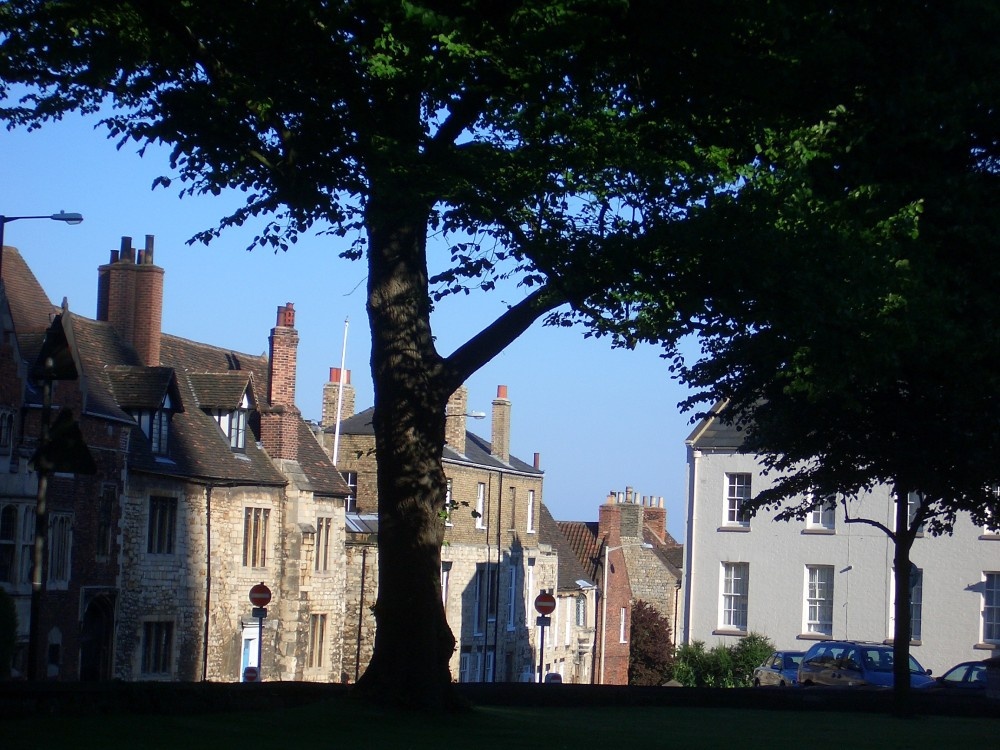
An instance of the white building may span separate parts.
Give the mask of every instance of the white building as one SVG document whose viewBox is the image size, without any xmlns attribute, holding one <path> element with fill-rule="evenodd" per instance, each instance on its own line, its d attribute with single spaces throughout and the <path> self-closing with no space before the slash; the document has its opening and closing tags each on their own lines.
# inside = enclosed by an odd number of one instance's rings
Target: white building
<svg viewBox="0 0 1000 750">
<path fill-rule="evenodd" d="M 893 633 L 893 543 L 883 531 L 868 524 L 846 523 L 842 507 L 818 509 L 803 521 L 773 521 L 774 512 L 762 511 L 750 520 L 741 511 L 742 503 L 773 483 L 754 456 L 737 453 L 742 438 L 736 430 L 708 417 L 688 437 L 688 513 L 683 642 L 729 643 L 751 632 L 763 633 L 782 649 L 807 649 L 814 641 L 831 638 L 891 642 Z M 913 592 L 911 654 L 937 675 L 960 661 L 985 659 L 1000 652 L 1000 531 L 975 527 L 967 515 L 961 514 L 951 536 L 919 535 L 911 549 L 911 560 L 918 572 Z M 892 528 L 894 514 L 890 488 L 880 487 L 850 504 L 852 517 L 866 517 Z"/>
</svg>

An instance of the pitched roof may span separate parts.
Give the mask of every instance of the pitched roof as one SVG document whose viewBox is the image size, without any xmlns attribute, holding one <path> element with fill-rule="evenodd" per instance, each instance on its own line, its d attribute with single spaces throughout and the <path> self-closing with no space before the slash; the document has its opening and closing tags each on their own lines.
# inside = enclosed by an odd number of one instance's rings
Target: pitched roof
<svg viewBox="0 0 1000 750">
<path fill-rule="evenodd" d="M 1 267 L 2 278 L 7 295 L 12 317 L 15 323 L 15 333 L 44 332 L 50 324 L 53 316 L 59 309 L 50 301 L 28 265 L 15 247 L 5 245 L 0 251 L 3 255 Z"/>
<path fill-rule="evenodd" d="M 115 399 L 119 405 L 127 409 L 158 409 L 163 405 L 165 397 L 170 395 L 174 401 L 178 399 L 177 389 L 172 368 L 163 367 L 142 367 L 127 365 L 116 365 L 105 368 L 105 373 Z M 181 409 L 181 405 L 174 403 L 174 409 Z"/>
<path fill-rule="evenodd" d="M 442 457 L 445 462 L 474 465 L 497 470 L 542 476 L 545 472 L 511 455 L 509 462 L 505 463 L 491 453 L 491 443 L 471 432 L 466 431 L 465 453 L 461 454 L 448 445 L 444 446 Z M 374 435 L 374 407 L 370 407 L 340 422 L 340 435 Z M 326 427 L 323 432 L 331 433 L 335 432 L 335 427 Z"/>
<path fill-rule="evenodd" d="M 233 411 L 239 408 L 245 395 L 249 389 L 251 374 L 245 371 L 230 371 L 221 373 L 202 373 L 188 372 L 187 376 L 191 382 L 198 400 L 198 406 L 203 409 L 218 409 L 224 411 Z"/>
<path fill-rule="evenodd" d="M 557 526 L 566 540 L 570 552 L 578 561 L 589 580 L 596 581 L 599 571 L 601 562 L 600 558 L 602 546 L 598 533 L 599 522 L 563 521 L 556 521 Z"/>
<path fill-rule="evenodd" d="M 592 585 L 596 584 L 596 579 L 585 567 L 577 556 L 569 541 L 562 532 L 559 525 L 552 517 L 547 507 L 543 503 L 540 508 L 539 519 L 539 531 L 540 541 L 551 544 L 558 554 L 557 590 L 580 590 L 583 586 L 582 582 Z"/>
<path fill-rule="evenodd" d="M 134 350 L 109 323 L 85 318 L 63 309 L 62 324 L 79 370 L 78 380 L 64 387 L 78 387 L 86 416 L 120 421 L 128 429 L 130 470 L 198 479 L 228 485 L 284 486 L 289 482 L 249 431 L 244 451 L 233 451 L 218 422 L 205 409 L 235 409 L 249 387 L 254 404 L 265 404 L 268 385 L 268 360 L 266 355 L 250 355 L 169 335 L 161 335 L 161 366 L 145 367 Z M 3 278 L 21 353 L 30 363 L 40 350 L 54 309 L 21 256 L 12 248 L 4 248 Z M 319 445 L 305 420 L 298 420 L 299 453 L 296 457 L 307 485 L 318 494 L 347 497 L 351 491 Z M 160 407 L 166 394 L 172 397 L 168 455 L 153 455 L 149 441 L 125 409 L 152 409 Z M 38 395 L 29 385 L 27 399 L 37 401 Z"/>
</svg>

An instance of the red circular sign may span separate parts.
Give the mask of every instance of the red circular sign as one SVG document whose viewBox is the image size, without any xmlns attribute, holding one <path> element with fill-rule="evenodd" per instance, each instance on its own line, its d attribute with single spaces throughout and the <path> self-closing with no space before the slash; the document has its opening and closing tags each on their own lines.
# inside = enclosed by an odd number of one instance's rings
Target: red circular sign
<svg viewBox="0 0 1000 750">
<path fill-rule="evenodd" d="M 256 607 L 265 607 L 271 600 L 271 590 L 262 582 L 259 584 L 255 585 L 250 589 L 249 596 L 250 602 Z"/>
<path fill-rule="evenodd" d="M 245 666 L 243 673 L 243 678 L 244 682 L 257 682 L 259 678 L 259 671 L 258 667 L 254 666 Z"/>
<path fill-rule="evenodd" d="M 551 594 L 543 592 L 534 599 L 534 605 L 537 612 L 542 615 L 547 615 L 552 613 L 556 607 L 556 598 Z"/>
</svg>

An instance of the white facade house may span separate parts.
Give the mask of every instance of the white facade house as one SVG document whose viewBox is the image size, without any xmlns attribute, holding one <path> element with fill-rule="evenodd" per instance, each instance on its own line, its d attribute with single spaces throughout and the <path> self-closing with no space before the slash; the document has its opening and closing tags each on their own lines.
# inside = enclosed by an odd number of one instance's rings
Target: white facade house
<svg viewBox="0 0 1000 750">
<path fill-rule="evenodd" d="M 688 437 L 688 511 L 683 642 L 730 643 L 752 632 L 764 634 L 779 648 L 806 650 L 814 641 L 828 638 L 891 642 L 893 635 L 893 543 L 883 531 L 865 523 L 846 523 L 842 507 L 824 504 L 802 521 L 774 521 L 775 511 L 761 511 L 751 520 L 741 511 L 744 502 L 772 484 L 755 456 L 738 453 L 741 434 L 710 416 Z M 910 552 L 916 580 L 913 589 L 911 654 L 926 668 L 938 675 L 960 661 L 985 659 L 1000 652 L 1000 531 L 976 527 L 965 513 L 959 516 L 952 536 L 918 535 Z M 850 503 L 851 516 L 873 519 L 891 529 L 894 517 L 894 499 L 889 487 L 882 486 Z"/>
</svg>

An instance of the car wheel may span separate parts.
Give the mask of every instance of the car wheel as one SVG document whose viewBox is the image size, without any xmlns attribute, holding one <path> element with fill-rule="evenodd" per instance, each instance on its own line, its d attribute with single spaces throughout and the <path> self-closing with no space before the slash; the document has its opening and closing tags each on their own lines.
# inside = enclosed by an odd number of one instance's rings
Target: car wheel
<svg viewBox="0 0 1000 750">
<path fill-rule="evenodd" d="M 753 686 L 756 687 L 760 687 L 761 685 L 760 680 L 755 678 L 753 682 Z"/>
<path fill-rule="evenodd" d="M 781 680 L 779 684 L 780 687 L 785 687 L 786 685 L 785 681 L 783 680 Z"/>
</svg>

